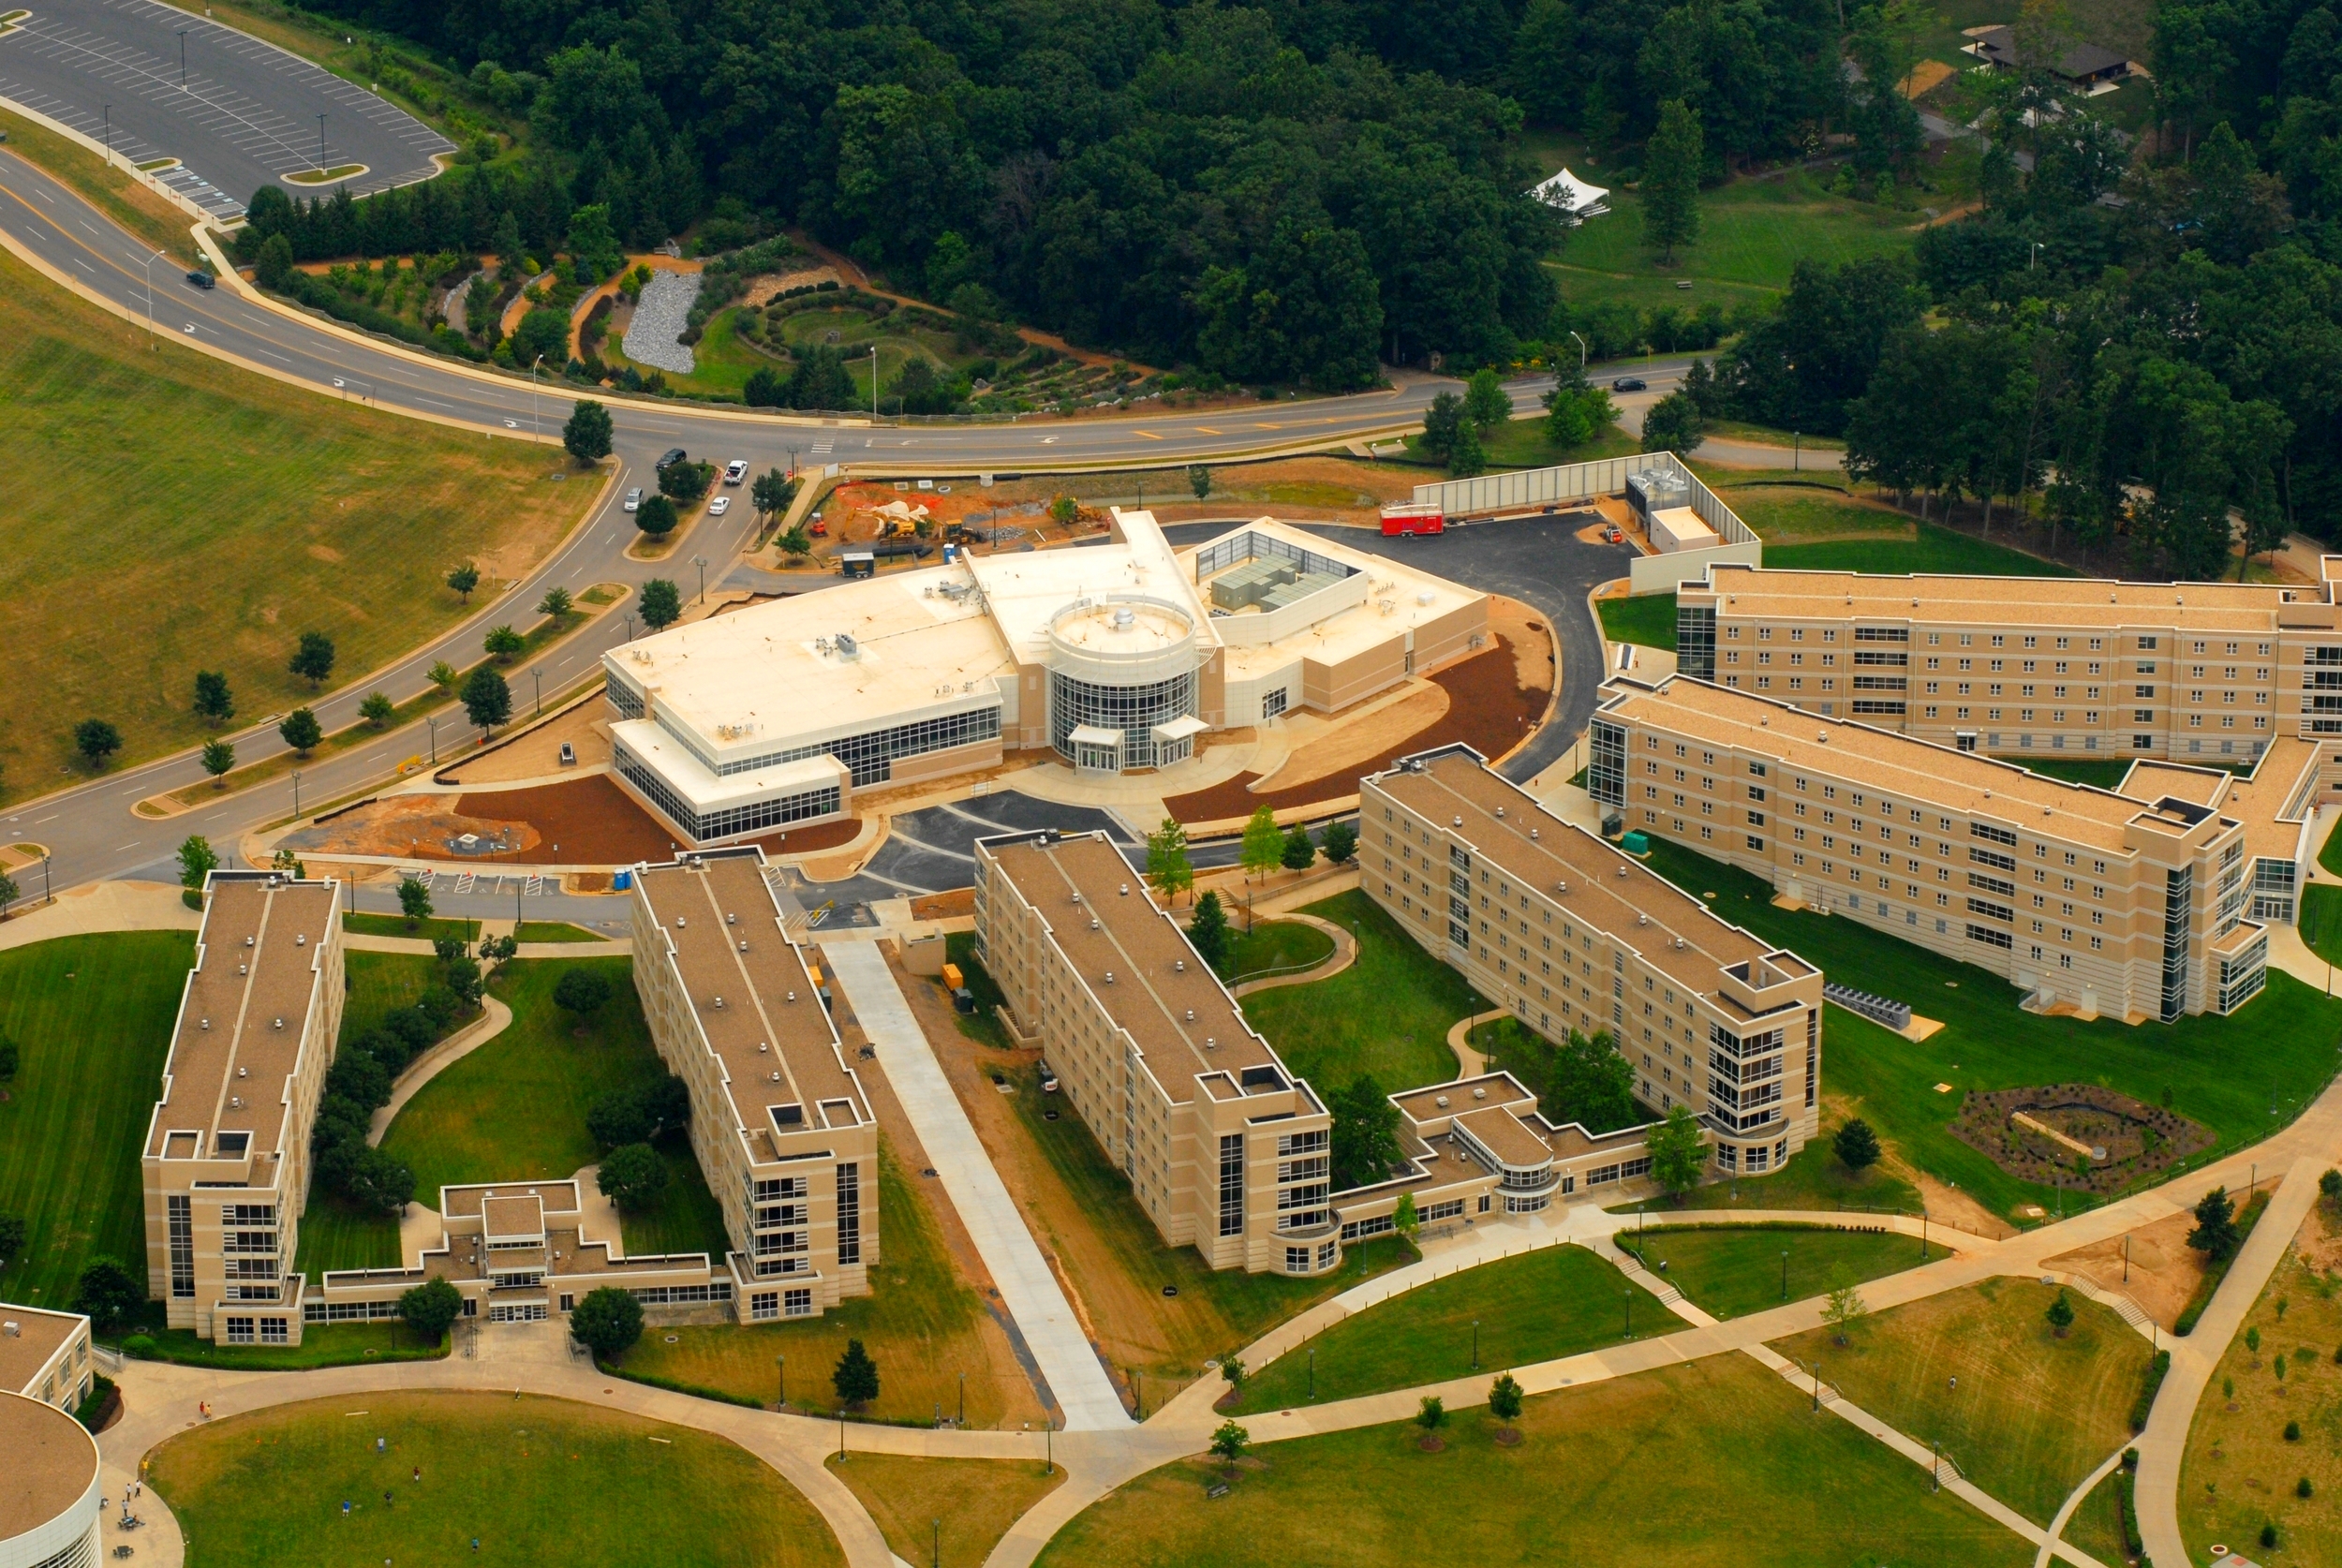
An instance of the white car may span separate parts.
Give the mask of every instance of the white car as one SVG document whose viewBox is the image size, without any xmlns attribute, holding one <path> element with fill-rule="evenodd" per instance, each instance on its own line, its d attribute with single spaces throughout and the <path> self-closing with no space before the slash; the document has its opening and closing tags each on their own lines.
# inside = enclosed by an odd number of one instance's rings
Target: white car
<svg viewBox="0 0 2342 1568">
<path fill-rule="evenodd" d="M 707 510 L 709 516 L 722 516 L 728 511 L 731 502 L 731 496 L 719 496 L 710 501 Z"/>
<path fill-rule="evenodd" d="M 723 481 L 726 486 L 737 486 L 742 483 L 749 470 L 749 466 L 746 460 L 732 460 L 725 468 Z"/>
<path fill-rule="evenodd" d="M 624 501 L 624 511 L 630 513 L 638 511 L 645 493 L 641 487 L 633 487 L 627 492 Z"/>
</svg>

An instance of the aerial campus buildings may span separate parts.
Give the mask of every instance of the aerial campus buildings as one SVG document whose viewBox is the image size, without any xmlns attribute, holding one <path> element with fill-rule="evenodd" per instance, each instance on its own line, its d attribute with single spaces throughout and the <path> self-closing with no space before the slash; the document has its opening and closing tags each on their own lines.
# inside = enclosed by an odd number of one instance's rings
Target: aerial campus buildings
<svg viewBox="0 0 2342 1568">
<path fill-rule="evenodd" d="M 1104 775 L 1168 766 L 1193 756 L 1199 734 L 1265 722 L 1291 710 L 1337 710 L 1484 644 L 1488 597 L 1414 569 L 1261 519 L 1199 547 L 1174 551 L 1149 512 L 1116 510 L 1103 546 L 988 555 L 884 575 L 740 611 L 630 643 L 604 656 L 615 778 L 689 845 L 702 846 L 847 815 L 856 791 L 948 777 L 1000 764 L 1009 752 L 1047 752 L 1082 772 Z"/>
<path fill-rule="evenodd" d="M 338 1032 L 346 985 L 337 882 L 215 870 L 206 882 L 204 917 L 143 1159 L 149 1289 L 166 1303 L 168 1324 L 225 1343 L 299 1344 L 304 1324 L 396 1317 L 401 1294 L 430 1279 L 448 1280 L 463 1296 L 463 1315 L 495 1321 L 547 1320 L 602 1285 L 625 1289 L 665 1317 L 731 1315 L 749 1322 L 813 1315 L 867 1288 L 878 1241 L 875 1120 L 831 1024 L 817 978 L 784 929 L 755 848 L 633 871 L 635 975 L 657 1049 L 690 1089 L 694 1147 L 722 1208 L 733 1250 L 719 1260 L 701 1253 L 627 1256 L 610 1216 L 570 1178 L 467 1183 L 438 1190 L 439 1241 L 393 1267 L 326 1271 L 314 1288 L 292 1264 L 308 1191 L 310 1139 Z"/>
<path fill-rule="evenodd" d="M 1337 1192 L 1329 1170 L 1331 1116 L 1323 1099 L 1247 1023 L 1236 1001 L 1104 837 L 1042 832 L 978 841 L 976 918 L 980 953 L 1006 999 L 1003 1018 L 1022 1042 L 1039 1044 L 1064 1092 L 1169 1244 L 1193 1246 L 1213 1266 L 1311 1276 L 1338 1266 L 1343 1243 L 1390 1231 L 1401 1198 L 1411 1196 L 1424 1224 L 1542 1210 L 1556 1200 L 1648 1173 L 1647 1127 L 1598 1135 L 1543 1117 L 1533 1090 L 1500 1071 L 1390 1096 L 1401 1116 L 1402 1165 L 1385 1181 Z M 1646 1105 L 1690 1104 L 1712 1132 L 1719 1170 L 1757 1175 L 1779 1167 L 1816 1127 L 1822 976 L 1812 965 L 1733 927 L 1613 847 L 1556 818 L 1460 746 L 1413 758 L 1362 784 L 1361 884 L 1429 951 L 1455 966 L 1530 1028 L 1558 1039 L 1573 1027 L 1610 1030 L 1634 1062 Z"/>
</svg>

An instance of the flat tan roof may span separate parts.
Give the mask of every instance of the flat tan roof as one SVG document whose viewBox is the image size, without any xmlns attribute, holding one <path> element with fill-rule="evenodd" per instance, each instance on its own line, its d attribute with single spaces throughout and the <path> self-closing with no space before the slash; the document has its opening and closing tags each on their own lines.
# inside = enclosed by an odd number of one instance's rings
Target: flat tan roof
<svg viewBox="0 0 2342 1568">
<path fill-rule="evenodd" d="M 1723 599 L 1719 608 L 1739 615 L 1828 620 L 1872 618 L 1893 621 L 2087 627 L 2112 630 L 2132 626 L 2157 629 L 2275 633 L 2279 606 L 2323 601 L 2318 589 L 2259 584 L 2197 583 L 2144 584 L 2089 579 L 1934 574 L 1891 574 L 1770 570 L 1720 562 L 1711 566 L 1708 584 Z"/>
<path fill-rule="evenodd" d="M 71 1416 L 39 1401 L 0 1390 L 0 1432 L 6 1432 L 6 1465 L 0 1465 L 0 1541 L 7 1540 L 52 1521 L 87 1495 L 98 1474 L 99 1454 L 95 1439 Z"/>
<path fill-rule="evenodd" d="M 526 1198 L 540 1205 L 540 1213 L 574 1213 L 581 1207 L 578 1185 L 573 1179 L 539 1182 L 476 1183 L 440 1188 L 442 1218 L 479 1218 L 488 1201 Z"/>
<path fill-rule="evenodd" d="M 1456 1123 L 1492 1153 L 1504 1164 L 1516 1167 L 1533 1167 L 1551 1161 L 1553 1151 L 1549 1143 L 1507 1106 L 1493 1106 L 1476 1109 L 1456 1117 Z"/>
<path fill-rule="evenodd" d="M 165 1092 L 151 1124 L 148 1156 L 160 1155 L 169 1131 L 195 1129 L 204 1132 L 200 1156 L 215 1158 L 218 1133 L 247 1132 L 249 1156 L 274 1155 L 282 1134 L 287 1099 L 310 1007 L 319 991 L 319 962 L 332 938 L 340 890 L 335 882 L 214 878 L 199 939 L 197 965 L 186 986 L 165 1073 Z"/>
<path fill-rule="evenodd" d="M 2287 820 L 2283 814 L 2306 784 L 2305 777 L 2319 766 L 2323 747 L 2318 743 L 2294 735 L 2273 740 L 2248 777 L 2233 777 L 2216 806 L 2223 815 L 2240 820 L 2245 825 L 2246 852 L 2249 856 L 2292 861 L 2300 842 L 2301 819 Z"/>
<path fill-rule="evenodd" d="M 1508 1072 L 1495 1072 L 1402 1092 L 1388 1097 L 1412 1122 L 1419 1123 L 1458 1116 L 1480 1106 L 1534 1104 L 1536 1097 Z"/>
<path fill-rule="evenodd" d="M 1575 914 L 1579 921 L 1637 950 L 1646 961 L 1694 993 L 1716 995 L 1721 969 L 1771 954 L 1771 946 L 1716 916 L 1704 903 L 1593 835 L 1557 817 L 1470 755 L 1453 752 L 1429 760 L 1420 772 L 1401 768 L 1372 777 L 1371 783 L 1402 805 L 1441 825 L 1463 817 L 1461 831 L 1497 868 Z M 1669 939 L 1681 937 L 1687 945 L 1677 951 Z M 1650 926 L 1637 925 L 1647 914 Z"/>
<path fill-rule="evenodd" d="M 83 1327 L 88 1319 L 77 1314 L 63 1313 L 0 1302 L 0 1320 L 15 1326 L 15 1334 L 0 1333 L 0 1390 L 23 1392 L 52 1357 Z"/>
<path fill-rule="evenodd" d="M 1267 1043 L 1253 1031 L 1236 1004 L 1169 918 L 1151 902 L 1139 877 L 1105 839 L 1085 835 L 1045 844 L 1034 839 L 991 847 L 997 866 L 1046 920 L 1051 939 L 1067 957 L 1116 1027 L 1128 1032 L 1145 1053 L 1157 1080 L 1175 1103 L 1193 1100 L 1197 1077 L 1223 1072 L 1239 1081 L 1247 1070 L 1272 1069 L 1282 1086 L 1293 1077 Z"/>
<path fill-rule="evenodd" d="M 1990 757 L 1807 712 L 1778 702 L 1678 675 L 1653 688 L 1620 683 L 1600 713 L 1773 759 L 1786 769 L 1823 773 L 1878 792 L 1881 802 L 1900 800 L 1993 820 L 2120 854 L 2127 853 L 2124 829 L 2135 821 L 2168 832 L 2183 832 L 2187 823 L 2143 801 L 2093 787 L 2052 779 Z M 1638 751 L 1629 757 L 1630 773 L 1645 754 Z"/>
<path fill-rule="evenodd" d="M 669 942 L 683 984 L 707 1043 L 721 1061 L 734 1126 L 748 1135 L 752 1152 L 771 1158 L 770 1127 L 808 1132 L 866 1125 L 873 1119 L 856 1076 L 845 1064 L 835 1028 L 818 995 L 803 954 L 784 934 L 782 918 L 754 854 L 719 854 L 674 865 L 638 867 L 635 878 Z M 776 1111 L 794 1107 L 800 1119 L 791 1123 Z"/>
</svg>

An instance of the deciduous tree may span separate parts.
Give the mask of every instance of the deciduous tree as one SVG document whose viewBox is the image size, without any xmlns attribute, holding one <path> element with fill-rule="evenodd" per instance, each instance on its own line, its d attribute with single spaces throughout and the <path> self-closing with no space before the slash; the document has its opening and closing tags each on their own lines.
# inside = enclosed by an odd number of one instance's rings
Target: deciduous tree
<svg viewBox="0 0 2342 1568">
<path fill-rule="evenodd" d="M 372 728 L 379 730 L 395 715 L 395 705 L 386 694 L 378 690 L 370 693 L 361 702 L 359 711 L 362 717 Z"/>
<path fill-rule="evenodd" d="M 1296 821 L 1285 833 L 1281 852 L 1281 865 L 1287 870 L 1305 871 L 1316 860 L 1316 846 L 1305 823 Z"/>
<path fill-rule="evenodd" d="M 310 681 L 314 689 L 332 673 L 336 658 L 334 643 L 327 634 L 313 630 L 301 633 L 297 646 L 289 663 L 290 673 Z"/>
<path fill-rule="evenodd" d="M 77 724 L 74 732 L 76 748 L 94 769 L 102 769 L 110 757 L 121 749 L 122 743 L 119 732 L 110 721 L 98 718 L 87 718 Z"/>
<path fill-rule="evenodd" d="M 1283 852 L 1284 836 L 1275 824 L 1273 809 L 1265 803 L 1254 808 L 1245 826 L 1239 847 L 1239 864 L 1247 875 L 1265 874 L 1279 867 Z"/>
<path fill-rule="evenodd" d="M 609 979 L 597 969 L 582 965 L 573 965 L 566 969 L 556 983 L 553 992 L 555 1003 L 583 1019 L 598 1012 L 608 1001 L 612 989 Z"/>
<path fill-rule="evenodd" d="M 460 1292 L 445 1279 L 434 1278 L 403 1293 L 398 1303 L 400 1318 L 427 1343 L 436 1343 L 445 1336 L 462 1310 L 463 1299 Z"/>
<path fill-rule="evenodd" d="M 483 650 L 500 662 L 508 662 L 525 648 L 525 639 L 509 624 L 500 624 L 490 629 L 483 637 Z"/>
<path fill-rule="evenodd" d="M 482 732 L 482 735 L 510 721 L 511 715 L 511 700 L 510 688 L 503 676 L 491 666 L 484 664 L 476 668 L 464 681 L 461 698 L 468 721 Z"/>
<path fill-rule="evenodd" d="M 599 1359 L 615 1356 L 636 1342 L 642 1334 L 644 1317 L 641 1304 L 630 1291 L 605 1285 L 584 1295 L 571 1314 L 570 1332 L 574 1339 L 588 1346 Z"/>
<path fill-rule="evenodd" d="M 287 746 L 296 752 L 305 756 L 320 744 L 323 737 L 321 725 L 310 708 L 304 706 L 292 709 L 278 725 L 279 734 Z"/>
<path fill-rule="evenodd" d="M 564 447 L 581 464 L 592 464 L 610 454 L 613 443 L 613 420 L 608 407 L 600 402 L 582 398 L 575 405 L 563 431 Z"/>
<path fill-rule="evenodd" d="M 225 789 L 225 777 L 235 766 L 236 752 L 232 744 L 223 739 L 215 738 L 205 742 L 201 751 L 200 760 L 202 768 L 215 782 L 215 787 Z"/>
<path fill-rule="evenodd" d="M 679 592 L 674 581 L 655 578 L 645 583 L 640 593 L 639 613 L 645 626 L 653 631 L 660 630 L 678 620 L 681 613 L 681 601 Z"/>
<path fill-rule="evenodd" d="M 177 851 L 183 886 L 189 890 L 200 890 L 210 873 L 219 865 L 218 857 L 206 837 L 199 835 L 190 835 L 182 843 Z"/>
<path fill-rule="evenodd" d="M 1341 865 L 1350 861 L 1356 849 L 1356 831 L 1354 822 L 1347 819 L 1339 819 L 1327 825 L 1319 848 L 1321 853 L 1329 865 Z"/>
<path fill-rule="evenodd" d="M 1657 126 L 1647 144 L 1640 189 L 1645 244 L 1660 251 L 1663 264 L 1673 264 L 1677 250 L 1695 243 L 1698 230 L 1697 193 L 1704 155 L 1704 134 L 1698 114 L 1680 97 L 1661 104 Z"/>
<path fill-rule="evenodd" d="M 1244 1457 L 1250 1446 L 1249 1431 L 1234 1420 L 1227 1420 L 1213 1431 L 1209 1443 L 1209 1451 L 1224 1462 L 1232 1465 Z"/>
<path fill-rule="evenodd" d="M 645 1142 L 617 1146 L 600 1159 L 597 1178 L 600 1191 L 622 1210 L 639 1211 L 654 1205 L 664 1192 L 668 1180 L 668 1169 L 657 1151 Z"/>
<path fill-rule="evenodd" d="M 1159 895 L 1168 902 L 1183 892 L 1192 892 L 1195 876 L 1188 853 L 1188 841 L 1184 827 L 1174 818 L 1166 815 L 1160 829 L 1148 836 L 1147 879 Z"/>
<path fill-rule="evenodd" d="M 1848 1343 L 1851 1325 L 1865 1315 L 1868 1309 L 1856 1285 L 1849 1284 L 1829 1291 L 1822 1315 L 1832 1330 L 1833 1342 L 1842 1347 Z"/>
<path fill-rule="evenodd" d="M 433 916 L 433 903 L 429 884 L 422 879 L 409 876 L 401 879 L 398 888 L 398 898 L 408 930 L 414 929 L 418 923 Z"/>
<path fill-rule="evenodd" d="M 654 539 L 662 538 L 674 530 L 679 520 L 679 514 L 674 501 L 664 495 L 653 495 L 643 498 L 634 515 L 639 531 Z"/>
<path fill-rule="evenodd" d="M 114 1330 L 133 1319 L 146 1301 L 145 1290 L 120 1263 L 109 1255 L 92 1255 L 80 1274 L 73 1301 L 73 1309 L 91 1318 L 92 1326 L 101 1331 Z"/>
<path fill-rule="evenodd" d="M 538 613 L 558 621 L 572 614 L 573 600 L 567 587 L 556 585 L 548 590 L 537 606 Z"/>
<path fill-rule="evenodd" d="M 1647 1143 L 1652 1176 L 1680 1206 L 1684 1195 L 1698 1184 L 1707 1163 L 1707 1147 L 1699 1123 L 1686 1105 L 1679 1102 L 1669 1109 L 1664 1121 L 1650 1133 Z"/>
<path fill-rule="evenodd" d="M 1331 1179 L 1336 1191 L 1384 1181 L 1402 1157 L 1399 1135 L 1400 1114 L 1371 1074 L 1359 1074 L 1348 1087 L 1332 1095 L 1329 1160 Z"/>
<path fill-rule="evenodd" d="M 194 677 L 193 711 L 200 716 L 215 723 L 224 722 L 232 717 L 234 710 L 230 686 L 223 672 L 199 671 Z"/>
<path fill-rule="evenodd" d="M 1702 444 L 1705 422 L 1692 400 L 1680 390 L 1660 399 L 1645 411 L 1641 442 L 1644 452 L 1670 451 L 1680 456 L 1687 455 Z"/>
</svg>

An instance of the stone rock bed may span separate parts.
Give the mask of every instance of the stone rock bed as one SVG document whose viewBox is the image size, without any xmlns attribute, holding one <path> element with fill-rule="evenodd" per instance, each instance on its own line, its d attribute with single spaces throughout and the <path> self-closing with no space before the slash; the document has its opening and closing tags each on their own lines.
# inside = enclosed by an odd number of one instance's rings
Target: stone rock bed
<svg viewBox="0 0 2342 1568">
<path fill-rule="evenodd" d="M 2173 1165 L 2214 1142 L 2209 1130 L 2175 1113 L 2095 1085 L 2065 1084 L 1968 1093 L 1951 1124 L 1952 1132 L 2014 1176 L 2044 1185 L 2057 1184 L 2095 1193 L 2112 1193 Z M 2087 1173 L 2076 1171 L 2077 1154 L 2045 1136 L 2015 1125 L 2012 1117 L 2022 1111 L 2083 1142 L 2108 1147 L 2110 1159 L 2091 1161 Z M 2112 1133 L 2077 1132 L 2077 1122 L 2108 1117 L 2127 1125 Z"/>
<path fill-rule="evenodd" d="M 656 270 L 644 288 L 622 343 L 624 354 L 630 361 L 674 374 L 689 375 L 696 369 L 693 348 L 678 342 L 704 281 L 699 274 L 682 274 Z"/>
</svg>

